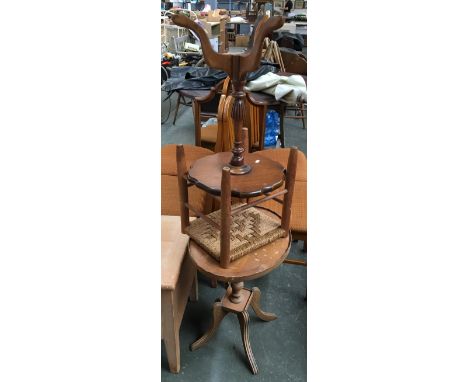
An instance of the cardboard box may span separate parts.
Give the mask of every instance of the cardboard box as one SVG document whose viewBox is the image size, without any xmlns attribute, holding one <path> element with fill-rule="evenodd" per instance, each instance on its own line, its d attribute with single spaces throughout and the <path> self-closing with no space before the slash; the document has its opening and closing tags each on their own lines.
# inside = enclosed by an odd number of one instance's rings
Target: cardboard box
<svg viewBox="0 0 468 382">
<path fill-rule="evenodd" d="M 216 9 L 216 10 L 208 12 L 207 21 L 212 22 L 219 22 L 221 18 L 221 16 L 218 9 Z"/>
<path fill-rule="evenodd" d="M 235 44 L 236 47 L 247 47 L 249 42 L 250 36 L 248 35 L 236 35 Z"/>
<path fill-rule="evenodd" d="M 228 19 L 230 18 L 226 10 L 222 9 L 217 9 L 213 11 L 209 11 L 207 17 L 206 16 L 206 21 L 213 22 L 218 22 L 222 19 Z"/>
<path fill-rule="evenodd" d="M 209 39 L 215 36 L 219 35 L 219 24 L 217 25 L 212 25 L 211 22 L 206 21 L 206 19 L 204 20 L 200 20 L 199 18 L 200 23 L 200 27 L 201 25 L 206 32 Z"/>
</svg>

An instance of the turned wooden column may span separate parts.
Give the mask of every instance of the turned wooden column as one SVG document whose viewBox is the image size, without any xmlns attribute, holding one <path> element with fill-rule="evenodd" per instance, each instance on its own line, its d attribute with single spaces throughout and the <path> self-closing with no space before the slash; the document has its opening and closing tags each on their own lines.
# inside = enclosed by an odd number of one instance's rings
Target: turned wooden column
<svg viewBox="0 0 468 382">
<path fill-rule="evenodd" d="M 243 142 L 242 130 L 245 112 L 245 93 L 243 89 L 245 84 L 245 79 L 241 80 L 234 78 L 231 81 L 233 89 L 232 95 L 234 99 L 231 115 L 233 121 L 235 138 L 234 136 L 234 146 L 232 150 L 232 157 L 230 162 L 231 174 L 238 175 L 249 173 L 251 169 L 249 165 L 244 163 L 244 154 L 245 148 Z M 236 62 L 240 60 L 232 60 Z"/>
<path fill-rule="evenodd" d="M 231 296 L 230 294 L 229 299 L 232 303 L 237 304 L 241 302 L 241 290 L 242 290 L 244 286 L 244 282 L 233 282 L 231 285 L 232 291 Z"/>
</svg>

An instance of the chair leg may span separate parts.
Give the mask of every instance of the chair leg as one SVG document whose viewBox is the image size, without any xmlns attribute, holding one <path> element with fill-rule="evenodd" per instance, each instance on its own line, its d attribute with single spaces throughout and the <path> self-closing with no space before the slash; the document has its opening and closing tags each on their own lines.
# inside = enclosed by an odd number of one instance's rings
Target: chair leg
<svg viewBox="0 0 468 382">
<path fill-rule="evenodd" d="M 181 95 L 182 94 L 178 93 L 178 97 L 176 105 L 175 113 L 174 114 L 173 125 L 175 124 L 179 108 L 180 104 Z"/>
<path fill-rule="evenodd" d="M 193 100 L 192 105 L 192 110 L 194 119 L 195 131 L 195 146 L 199 146 L 200 147 L 202 146 L 201 141 L 201 127 L 200 104 L 195 100 Z"/>
<path fill-rule="evenodd" d="M 284 114 L 286 111 L 284 105 L 281 105 L 280 116 L 280 128 L 281 144 L 281 148 L 285 148 L 285 142 L 284 123 Z"/>
<path fill-rule="evenodd" d="M 259 117 L 260 124 L 259 129 L 259 146 L 258 150 L 260 151 L 264 149 L 264 144 L 266 128 L 266 122 L 267 106 L 260 106 Z"/>
<path fill-rule="evenodd" d="M 305 112 L 304 108 L 304 104 L 302 102 L 300 105 L 300 110 L 302 118 L 303 129 L 306 129 L 306 124 L 304 110 Z"/>
<path fill-rule="evenodd" d="M 162 297 L 163 307 L 162 311 L 163 321 L 163 337 L 170 371 L 173 373 L 179 373 L 180 369 L 180 352 L 179 331 L 177 327 L 175 321 L 174 301 L 172 293 L 167 293 L 163 292 Z"/>
</svg>

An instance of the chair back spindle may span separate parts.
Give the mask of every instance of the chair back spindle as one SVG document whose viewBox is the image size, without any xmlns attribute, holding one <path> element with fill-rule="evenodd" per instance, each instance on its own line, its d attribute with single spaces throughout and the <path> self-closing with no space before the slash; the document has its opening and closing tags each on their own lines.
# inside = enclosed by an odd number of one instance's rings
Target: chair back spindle
<svg viewBox="0 0 468 382">
<path fill-rule="evenodd" d="M 247 127 L 243 127 L 242 130 L 242 139 L 244 147 L 247 150 L 245 151 L 249 151 L 249 132 Z"/>
<path fill-rule="evenodd" d="M 188 188 L 186 178 L 187 168 L 186 170 L 186 165 L 184 148 L 182 144 L 178 144 L 176 148 L 176 152 L 177 172 L 180 201 L 181 225 L 181 229 L 182 233 L 186 233 L 186 229 L 189 224 L 189 211 L 187 206 L 188 200 Z"/>
<path fill-rule="evenodd" d="M 221 231 L 220 246 L 221 244 L 220 253 L 220 263 L 221 267 L 225 268 L 229 268 L 230 258 L 230 237 L 232 216 L 231 215 L 231 187 L 230 168 L 226 166 L 222 169 L 221 198 Z"/>
<path fill-rule="evenodd" d="M 287 192 L 284 196 L 283 203 L 281 221 L 281 226 L 284 231 L 289 234 L 290 225 L 291 211 L 292 200 L 296 175 L 297 161 L 297 147 L 292 147 L 290 151 L 288 159 L 288 163 L 286 173 L 285 188 Z"/>
</svg>

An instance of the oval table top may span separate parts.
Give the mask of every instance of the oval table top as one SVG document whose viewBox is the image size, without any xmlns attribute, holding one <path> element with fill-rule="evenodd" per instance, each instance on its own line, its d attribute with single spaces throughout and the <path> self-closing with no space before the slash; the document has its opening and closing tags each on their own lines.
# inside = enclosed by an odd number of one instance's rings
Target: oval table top
<svg viewBox="0 0 468 382">
<path fill-rule="evenodd" d="M 236 197 L 245 198 L 258 196 L 272 191 L 280 187 L 283 183 L 284 173 L 285 169 L 281 164 L 256 153 L 244 153 L 244 163 L 249 164 L 252 170 L 249 173 L 241 175 L 231 175 L 231 194 Z M 222 152 L 204 157 L 194 162 L 188 172 L 188 179 L 198 187 L 206 191 L 211 194 L 217 195 L 221 195 L 221 186 L 222 168 L 228 165 L 232 156 L 232 152 Z"/>
</svg>

